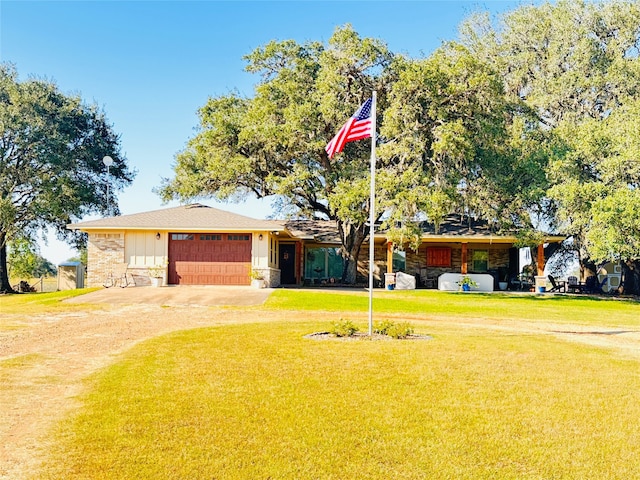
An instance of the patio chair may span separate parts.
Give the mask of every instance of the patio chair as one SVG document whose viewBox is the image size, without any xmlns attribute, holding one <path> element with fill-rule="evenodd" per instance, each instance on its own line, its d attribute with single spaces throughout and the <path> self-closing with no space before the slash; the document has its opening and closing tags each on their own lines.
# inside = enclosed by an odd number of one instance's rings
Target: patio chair
<svg viewBox="0 0 640 480">
<path fill-rule="evenodd" d="M 567 284 L 566 287 L 567 291 L 571 292 L 572 293 L 583 293 L 585 290 L 585 284 L 579 282 L 577 277 L 575 276 L 569 276 L 567 280 Z"/>
<path fill-rule="evenodd" d="M 107 288 L 114 286 L 118 286 L 124 288 L 130 285 L 130 284 L 135 286 L 135 281 L 133 277 L 132 273 L 128 272 L 128 263 L 115 263 L 111 265 L 111 270 L 108 275 L 103 285 Z"/>
<path fill-rule="evenodd" d="M 421 268 L 419 273 L 420 281 L 421 285 L 425 287 L 426 288 L 437 288 L 437 278 L 429 276 L 426 268 Z"/>
<path fill-rule="evenodd" d="M 608 282 L 608 277 L 605 276 L 601 282 L 598 279 L 595 275 L 593 275 L 586 278 L 585 283 L 585 287 L 584 289 L 585 293 L 599 294 L 603 294 L 603 286 Z"/>
<path fill-rule="evenodd" d="M 508 289 L 516 291 L 527 291 L 532 288 L 533 284 L 531 280 L 528 275 L 523 274 L 519 274 L 514 276 L 510 278 Z"/>
<path fill-rule="evenodd" d="M 551 292 L 566 292 L 566 282 L 564 281 L 559 281 L 555 279 L 552 275 L 548 275 L 548 278 L 552 286 L 552 288 L 548 291 Z"/>
</svg>

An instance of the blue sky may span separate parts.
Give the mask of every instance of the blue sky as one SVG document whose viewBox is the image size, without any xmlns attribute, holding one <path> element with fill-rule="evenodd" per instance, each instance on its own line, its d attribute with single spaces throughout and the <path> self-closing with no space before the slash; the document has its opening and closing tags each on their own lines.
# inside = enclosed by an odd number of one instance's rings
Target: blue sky
<svg viewBox="0 0 640 480">
<path fill-rule="evenodd" d="M 177 205 L 176 201 L 165 206 L 152 191 L 164 177 L 170 177 L 175 154 L 183 149 L 198 123 L 197 111 L 209 98 L 235 91 L 250 96 L 258 78 L 245 72 L 243 56 L 272 40 L 327 41 L 337 26 L 350 23 L 361 36 L 380 38 L 394 51 L 416 57 L 428 55 L 444 41 L 457 39 L 459 23 L 475 11 L 498 13 L 514 9 L 523 2 L 507 1 L 255 1 L 58 1 L 0 0 L 0 61 L 15 63 L 21 79 L 34 77 L 52 79 L 64 93 L 79 93 L 86 103 L 96 103 L 104 109 L 116 132 L 121 135 L 122 151 L 138 174 L 132 185 L 119 194 L 121 214 L 129 214 Z M 256 218 L 264 218 L 271 214 L 269 201 L 248 200 L 240 204 L 218 204 L 210 199 L 204 203 Z M 50 237 L 48 244 L 41 243 L 42 255 L 57 264 L 75 253 Z"/>
</svg>

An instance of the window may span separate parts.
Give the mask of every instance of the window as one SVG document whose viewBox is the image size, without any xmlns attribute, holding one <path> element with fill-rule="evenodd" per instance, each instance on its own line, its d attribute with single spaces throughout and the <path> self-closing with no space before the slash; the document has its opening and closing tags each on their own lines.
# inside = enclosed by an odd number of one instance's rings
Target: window
<svg viewBox="0 0 640 480">
<path fill-rule="evenodd" d="M 173 233 L 171 235 L 171 240 L 194 240 L 194 236 L 193 234 Z"/>
<path fill-rule="evenodd" d="M 406 251 L 393 251 L 393 257 L 392 264 L 393 272 L 399 272 L 397 271 L 406 272 Z"/>
<path fill-rule="evenodd" d="M 447 247 L 427 247 L 427 266 L 434 267 L 451 267 L 451 248 Z"/>
<path fill-rule="evenodd" d="M 200 235 L 200 240 L 211 241 L 220 241 L 222 240 L 222 236 L 220 235 L 212 235 L 206 234 L 208 235 Z"/>
<path fill-rule="evenodd" d="M 323 279 L 338 278 L 342 277 L 344 262 L 339 252 L 339 248 L 308 248 L 306 253 L 305 266 L 305 278 L 319 281 Z"/>
<path fill-rule="evenodd" d="M 228 236 L 228 240 L 231 241 L 246 241 L 250 240 L 250 236 L 248 235 L 233 235 L 229 234 Z"/>
<path fill-rule="evenodd" d="M 473 266 L 472 270 L 475 272 L 486 272 L 488 269 L 488 261 L 489 255 L 487 250 L 474 250 L 472 256 L 472 262 Z"/>
</svg>

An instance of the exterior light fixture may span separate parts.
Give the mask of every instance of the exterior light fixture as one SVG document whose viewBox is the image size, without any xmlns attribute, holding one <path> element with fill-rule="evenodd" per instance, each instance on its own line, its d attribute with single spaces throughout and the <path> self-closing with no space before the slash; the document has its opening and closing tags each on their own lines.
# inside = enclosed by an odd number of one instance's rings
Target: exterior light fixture
<svg viewBox="0 0 640 480">
<path fill-rule="evenodd" d="M 258 237 L 261 242 L 263 239 L 263 235 L 261 234 L 259 234 L 259 237 Z"/>
<path fill-rule="evenodd" d="M 161 236 L 161 235 L 158 231 L 155 236 L 157 240 L 160 240 Z"/>
</svg>

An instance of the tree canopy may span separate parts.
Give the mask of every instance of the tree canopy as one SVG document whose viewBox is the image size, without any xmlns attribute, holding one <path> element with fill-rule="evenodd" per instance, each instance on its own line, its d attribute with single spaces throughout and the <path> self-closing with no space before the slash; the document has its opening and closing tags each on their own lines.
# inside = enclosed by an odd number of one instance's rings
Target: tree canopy
<svg viewBox="0 0 640 480">
<path fill-rule="evenodd" d="M 343 280 L 353 282 L 356 274 L 356 260 L 365 234 L 365 224 L 368 214 L 368 171 L 369 153 L 368 142 L 356 142 L 348 145 L 342 154 L 330 160 L 324 146 L 374 89 L 379 92 L 379 103 L 385 105 L 385 93 L 389 88 L 394 75 L 394 56 L 381 41 L 361 37 L 348 26 L 337 30 L 326 45 L 315 42 L 300 44 L 293 41 L 271 42 L 246 56 L 247 70 L 262 77 L 252 98 L 243 98 L 234 93 L 210 99 L 200 110 L 200 131 L 177 157 L 174 179 L 165 179 L 161 192 L 164 199 L 209 196 L 220 199 L 238 198 L 247 193 L 262 197 L 275 195 L 282 199 L 282 212 L 306 217 L 336 220 L 342 238 L 347 267 L 343 275 Z"/>
<path fill-rule="evenodd" d="M 374 89 L 378 92 L 378 122 L 382 122 L 378 164 L 378 215 L 390 228 L 388 233 L 400 243 L 416 243 L 416 226 L 424 212 L 435 221 L 442 218 L 444 209 L 468 202 L 467 209 L 495 218 L 492 208 L 500 202 L 488 190 L 506 184 L 491 177 L 504 175 L 504 160 L 516 151 L 501 148 L 514 125 L 499 76 L 485 64 L 475 60 L 465 48 L 452 44 L 436 53 L 433 58 L 416 61 L 391 53 L 380 40 L 360 37 L 349 25 L 337 29 L 326 46 L 316 42 L 300 45 L 292 41 L 272 42 L 247 56 L 248 70 L 262 76 L 252 99 L 232 94 L 210 99 L 200 111 L 200 131 L 177 157 L 174 179 L 165 179 L 161 192 L 165 199 L 210 196 L 227 200 L 249 192 L 258 196 L 278 195 L 286 211 L 301 216 L 336 220 L 342 240 L 342 252 L 347 261 L 342 281 L 355 282 L 358 253 L 367 233 L 365 229 L 369 214 L 369 168 L 370 145 L 368 141 L 348 143 L 343 153 L 330 160 L 323 147 Z M 487 206 L 476 193 L 496 200 Z M 459 188 L 466 177 L 466 189 Z"/>
<path fill-rule="evenodd" d="M 249 192 L 259 197 L 277 195 L 283 213 L 336 220 L 342 239 L 343 254 L 348 261 L 343 280 L 355 280 L 355 265 L 368 217 L 368 141 L 349 143 L 343 153 L 330 160 L 322 148 L 373 89 L 378 92 L 377 213 L 391 241 L 417 246 L 421 219 L 437 224 L 449 213 L 456 212 L 487 220 L 497 228 L 518 229 L 523 239 L 536 237 L 535 230 L 552 228 L 573 236 L 573 245 L 584 265 L 617 258 L 639 273 L 635 288 L 640 293 L 639 199 L 640 161 L 637 140 L 640 85 L 640 5 L 635 1 L 595 2 L 566 0 L 521 6 L 492 23 L 487 15 L 475 15 L 462 24 L 460 42 L 447 42 L 426 58 L 414 59 L 392 53 L 381 40 L 360 37 L 350 26 L 338 27 L 326 45 L 321 43 L 272 42 L 247 55 L 247 70 L 261 77 L 251 98 L 232 94 L 211 98 L 200 111 L 200 131 L 176 158 L 175 178 L 164 180 L 161 191 L 164 199 L 209 196 L 220 199 L 236 199 Z"/>
<path fill-rule="evenodd" d="M 465 42 L 476 55 L 491 63 L 503 73 L 508 94 L 524 102 L 537 116 L 547 135 L 548 166 L 546 170 L 548 181 L 546 220 L 572 236 L 583 266 L 593 270 L 597 261 L 621 260 L 631 267 L 627 272 L 628 289 L 640 294 L 640 245 L 637 240 L 640 221 L 637 189 L 640 178 L 640 159 L 637 140 L 638 124 L 637 116 L 640 91 L 640 5 L 635 1 L 589 2 L 578 0 L 564 0 L 556 3 L 545 3 L 538 6 L 523 6 L 504 16 L 500 26 L 492 26 L 486 16 L 475 17 L 464 26 Z"/>
<path fill-rule="evenodd" d="M 64 95 L 52 82 L 33 79 L 19 82 L 15 68 L 7 64 L 0 64 L 0 291 L 10 291 L 7 272 L 7 242 L 20 237 L 33 237 L 41 229 L 52 226 L 59 235 L 80 243 L 65 227 L 69 223 L 91 213 L 118 213 L 116 198 L 117 191 L 131 182 L 134 174 L 127 165 L 126 159 L 120 152 L 120 141 L 102 111 L 95 106 L 84 104 L 78 96 Z M 114 160 L 107 177 L 102 160 L 107 154 Z M 106 199 L 106 184 L 110 184 L 109 198 Z"/>
<path fill-rule="evenodd" d="M 539 144 L 540 130 L 528 126 L 532 116 L 520 102 L 507 99 L 500 73 L 486 62 L 478 59 L 463 45 L 448 42 L 425 60 L 405 61 L 391 90 L 388 107 L 384 113 L 381 134 L 388 141 L 378 149 L 384 169 L 390 169 L 393 180 L 383 195 L 389 202 L 382 201 L 389 216 L 387 223 L 391 238 L 394 234 L 394 224 L 413 229 L 413 239 L 419 238 L 415 222 L 423 215 L 436 225 L 453 211 L 485 219 L 494 225 L 496 230 L 504 228 L 527 230 L 532 227 L 528 212 L 538 204 L 546 182 L 544 175 L 545 157 L 541 154 Z"/>
<path fill-rule="evenodd" d="M 8 243 L 8 256 L 7 263 L 9 277 L 25 279 L 40 277 L 47 275 L 55 275 L 57 271 L 56 267 L 50 262 L 41 256 L 38 248 L 36 244 L 27 238 L 17 238 Z"/>
</svg>

